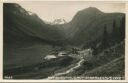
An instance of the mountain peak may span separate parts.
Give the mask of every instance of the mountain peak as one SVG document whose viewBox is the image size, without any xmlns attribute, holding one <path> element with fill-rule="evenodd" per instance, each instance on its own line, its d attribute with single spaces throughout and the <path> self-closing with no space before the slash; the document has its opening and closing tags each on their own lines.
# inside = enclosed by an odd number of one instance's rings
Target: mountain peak
<svg viewBox="0 0 128 83">
<path fill-rule="evenodd" d="M 81 11 L 88 13 L 91 13 L 89 12 L 94 13 L 102 13 L 98 8 L 94 7 L 89 7 Z"/>
<path fill-rule="evenodd" d="M 89 8 L 85 8 L 88 9 L 98 10 L 100 10 L 95 7 L 87 7 Z"/>
<path fill-rule="evenodd" d="M 94 7 L 89 7 L 87 8 L 86 8 L 82 10 L 77 12 L 77 13 L 72 20 L 72 22 L 77 22 L 79 20 L 83 20 L 81 19 L 85 20 L 86 19 L 87 20 L 88 18 L 88 20 L 92 18 L 93 17 L 94 18 L 98 15 L 100 15 L 104 13 L 98 9 Z"/>
</svg>

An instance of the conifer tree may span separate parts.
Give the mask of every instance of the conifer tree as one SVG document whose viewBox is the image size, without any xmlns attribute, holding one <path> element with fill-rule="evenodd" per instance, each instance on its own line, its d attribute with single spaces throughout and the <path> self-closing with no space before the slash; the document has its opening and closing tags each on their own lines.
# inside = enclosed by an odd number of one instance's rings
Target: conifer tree
<svg viewBox="0 0 128 83">
<path fill-rule="evenodd" d="M 116 21 L 114 19 L 113 24 L 112 32 L 115 37 L 116 35 Z"/>
<path fill-rule="evenodd" d="M 120 25 L 119 30 L 120 28 L 120 34 L 121 40 L 125 38 L 125 15 L 120 21 Z"/>
<path fill-rule="evenodd" d="M 109 45 L 108 38 L 109 40 L 108 35 L 107 28 L 105 24 L 103 35 L 102 44 L 102 49 L 104 49 L 108 47 Z"/>
<path fill-rule="evenodd" d="M 111 38 L 112 36 L 111 41 L 112 39 L 113 43 L 120 41 L 120 35 L 119 37 L 120 31 L 119 27 L 116 26 L 116 20 L 114 20 L 113 23 L 113 28 Z"/>
<path fill-rule="evenodd" d="M 119 31 L 116 25 L 116 20 L 114 20 L 113 23 L 113 31 L 112 31 L 114 39 L 117 39 L 118 37 L 118 33 Z"/>
</svg>

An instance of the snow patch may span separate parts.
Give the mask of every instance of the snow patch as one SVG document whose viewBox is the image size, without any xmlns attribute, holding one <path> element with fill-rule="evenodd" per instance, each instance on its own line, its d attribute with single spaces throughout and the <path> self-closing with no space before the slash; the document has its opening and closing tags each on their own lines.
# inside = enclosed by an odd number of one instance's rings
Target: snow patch
<svg viewBox="0 0 128 83">
<path fill-rule="evenodd" d="M 54 55 L 48 55 L 43 59 L 49 60 L 54 58 L 58 58 Z"/>
</svg>

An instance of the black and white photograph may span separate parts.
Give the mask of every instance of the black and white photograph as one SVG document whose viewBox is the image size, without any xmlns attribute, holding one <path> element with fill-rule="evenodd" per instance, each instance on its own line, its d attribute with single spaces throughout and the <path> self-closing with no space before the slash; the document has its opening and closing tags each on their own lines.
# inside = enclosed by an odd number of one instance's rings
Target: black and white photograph
<svg viewBox="0 0 128 83">
<path fill-rule="evenodd" d="M 126 29 L 125 25 L 126 21 L 125 8 L 125 3 L 114 3 L 78 1 L 46 1 L 24 2 L 20 2 L 12 3 L 3 3 L 3 79 L 8 80 L 41 80 L 125 80 L 125 37 L 126 39 L 125 33 L 125 29 Z"/>
</svg>

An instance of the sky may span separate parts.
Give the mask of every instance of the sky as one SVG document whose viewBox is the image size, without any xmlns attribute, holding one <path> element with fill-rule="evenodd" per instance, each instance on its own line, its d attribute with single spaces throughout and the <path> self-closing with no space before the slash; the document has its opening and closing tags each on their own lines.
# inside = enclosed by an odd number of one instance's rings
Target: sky
<svg viewBox="0 0 128 83">
<path fill-rule="evenodd" d="M 49 1 L 40 1 L 36 2 L 21 2 L 17 4 L 19 4 L 28 11 L 30 11 L 36 13 L 42 20 L 50 22 L 54 21 L 56 19 L 64 19 L 68 22 L 72 20 L 73 16 L 79 11 L 86 8 L 91 7 L 95 7 L 102 11 L 107 13 L 118 12 L 123 12 L 124 14 L 125 10 L 125 4 L 123 3 L 113 3 L 103 2 L 105 3 L 101 2 L 89 2 L 85 1 L 87 2 L 83 1 L 53 1 L 55 2 Z"/>
</svg>

